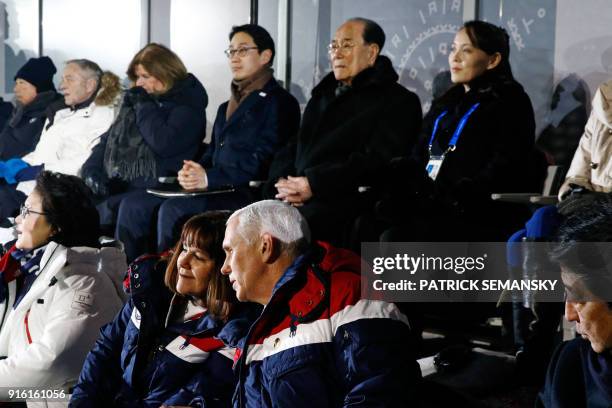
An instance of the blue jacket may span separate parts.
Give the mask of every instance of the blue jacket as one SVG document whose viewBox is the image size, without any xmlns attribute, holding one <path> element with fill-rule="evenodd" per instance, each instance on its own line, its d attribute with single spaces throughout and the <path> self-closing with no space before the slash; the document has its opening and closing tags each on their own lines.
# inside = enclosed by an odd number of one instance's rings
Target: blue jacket
<svg viewBox="0 0 612 408">
<path fill-rule="evenodd" d="M 322 255 L 316 251 L 300 257 L 287 269 L 274 288 L 271 298 L 260 317 L 251 327 L 238 352 L 239 358 L 235 367 L 240 380 L 234 398 L 234 407 L 383 407 L 402 407 L 414 404 L 421 375 L 409 339 L 410 335 L 406 317 L 392 303 L 362 299 L 360 289 L 360 273 L 361 259 L 351 252 L 320 243 Z"/>
<path fill-rule="evenodd" d="M 209 187 L 213 189 L 224 185 L 245 186 L 251 180 L 263 180 L 267 178 L 268 169 L 273 156 L 298 130 L 300 118 L 300 111 L 298 101 L 272 78 L 260 91 L 255 91 L 248 95 L 228 120 L 226 120 L 227 102 L 220 105 L 215 120 L 211 142 L 200 163 L 206 169 Z"/>
<path fill-rule="evenodd" d="M 64 107 L 63 99 L 59 94 L 54 91 L 48 91 L 40 94 L 29 104 L 24 107 L 22 111 L 16 108 L 0 134 L 0 160 L 4 161 L 13 158 L 19 158 L 33 151 L 40 138 L 43 127 L 48 116 L 53 114 L 58 107 Z"/>
<path fill-rule="evenodd" d="M 224 407 L 229 405 L 235 384 L 232 371 L 234 349 L 223 344 L 236 344 L 246 331 L 252 321 L 242 317 L 231 319 L 224 325 L 207 314 L 183 323 L 165 323 L 169 305 L 171 317 L 176 301 L 171 301 L 171 292 L 162 284 L 166 263 L 159 261 L 158 257 L 141 258 L 131 265 L 129 273 L 131 298 L 114 320 L 103 328 L 99 338 L 86 360 L 70 403 L 70 407 L 158 407 L 163 403 L 167 405 L 186 405 L 210 407 Z"/>
<path fill-rule="evenodd" d="M 175 176 L 182 166 L 184 160 L 194 160 L 205 137 L 206 115 L 205 111 L 208 101 L 207 94 L 203 86 L 197 78 L 190 73 L 187 78 L 176 83 L 171 90 L 155 98 L 148 98 L 135 105 L 136 117 L 136 124 L 140 133 L 154 154 L 156 161 L 156 171 L 158 176 Z M 102 173 L 104 156 L 108 132 L 101 136 L 100 143 L 93 148 L 92 153 L 82 168 L 82 174 Z M 132 187 L 141 188 L 149 187 L 157 184 L 157 180 L 146 180 L 139 178 L 131 182 Z"/>
</svg>

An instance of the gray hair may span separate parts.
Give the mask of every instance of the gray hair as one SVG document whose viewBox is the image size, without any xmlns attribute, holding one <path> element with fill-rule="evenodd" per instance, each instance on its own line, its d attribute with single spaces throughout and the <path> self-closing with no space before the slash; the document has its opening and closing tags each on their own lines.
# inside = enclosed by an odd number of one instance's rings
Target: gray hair
<svg viewBox="0 0 612 408">
<path fill-rule="evenodd" d="M 233 213 L 228 220 L 228 224 L 235 217 L 238 221 L 236 231 L 247 243 L 253 244 L 257 238 L 263 233 L 268 233 L 278 240 L 281 245 L 281 251 L 288 253 L 291 257 L 295 257 L 304 252 L 310 243 L 310 230 L 306 220 L 296 208 L 290 205 L 277 200 L 263 200 L 249 205 Z"/>
<path fill-rule="evenodd" d="M 77 65 L 85 74 L 86 79 L 94 79 L 97 85 L 100 85 L 103 74 L 102 70 L 98 64 L 90 60 L 86 59 L 72 59 L 67 61 L 66 61 L 65 65 L 72 64 Z"/>
</svg>

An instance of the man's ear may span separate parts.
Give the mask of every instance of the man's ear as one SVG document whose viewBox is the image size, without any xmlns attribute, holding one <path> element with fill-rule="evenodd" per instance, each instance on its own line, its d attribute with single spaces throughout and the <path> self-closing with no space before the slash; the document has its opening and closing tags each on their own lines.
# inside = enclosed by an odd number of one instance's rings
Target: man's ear
<svg viewBox="0 0 612 408">
<path fill-rule="evenodd" d="M 260 54 L 260 63 L 263 65 L 269 64 L 271 60 L 272 56 L 272 51 L 269 49 L 265 49 L 267 50 L 263 50 Z"/>
<path fill-rule="evenodd" d="M 95 79 L 91 78 L 86 81 L 86 87 L 87 93 L 94 94 L 92 93 L 96 90 L 97 82 Z"/>
<path fill-rule="evenodd" d="M 375 43 L 370 43 L 372 44 L 368 44 L 368 61 L 370 66 L 374 65 L 377 58 L 380 53 L 380 47 Z"/>
<path fill-rule="evenodd" d="M 501 62 L 502 58 L 500 53 L 498 52 L 497 52 L 490 56 L 488 65 L 487 66 L 487 70 L 493 69 L 494 68 L 498 66 Z"/>
<path fill-rule="evenodd" d="M 61 232 L 61 228 L 52 226 L 51 229 L 50 233 L 50 237 L 48 238 L 52 238 L 59 234 Z"/>
<path fill-rule="evenodd" d="M 260 254 L 263 262 L 270 264 L 276 261 L 280 254 L 278 242 L 270 233 L 265 233 L 261 235 Z"/>
</svg>

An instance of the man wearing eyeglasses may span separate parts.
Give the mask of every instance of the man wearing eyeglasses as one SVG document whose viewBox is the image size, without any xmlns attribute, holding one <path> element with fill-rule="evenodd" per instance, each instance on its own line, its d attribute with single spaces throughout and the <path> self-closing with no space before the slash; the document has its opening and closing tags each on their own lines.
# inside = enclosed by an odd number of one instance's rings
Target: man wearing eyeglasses
<svg viewBox="0 0 612 408">
<path fill-rule="evenodd" d="M 294 136 L 299 126 L 300 112 L 297 100 L 277 83 L 273 76 L 272 66 L 275 52 L 274 40 L 263 27 L 252 24 L 233 27 L 229 35 L 229 48 L 225 50 L 232 76 L 230 99 L 219 106 L 213 129 L 212 140 L 205 153 L 198 162 L 186 160 L 178 173 L 178 182 L 183 189 L 190 191 L 203 189 L 214 190 L 230 185 L 236 191 L 188 198 L 182 197 L 164 200 L 150 195 L 145 197 L 136 195 L 124 199 L 120 206 L 117 223 L 117 238 L 124 242 L 128 261 L 147 251 L 153 246 L 148 241 L 152 221 L 157 210 L 157 250 L 161 252 L 169 248 L 174 244 L 183 221 L 193 214 L 216 209 L 236 209 L 256 200 L 249 188 L 249 180 L 266 180 L 270 163 L 275 152 L 286 144 L 289 138 Z"/>
<path fill-rule="evenodd" d="M 278 155 L 273 162 L 265 191 L 266 197 L 279 199 L 298 207 L 310 224 L 314 237 L 341 245 L 343 233 L 357 215 L 370 205 L 370 200 L 358 193 L 359 186 L 375 186 L 383 181 L 382 171 L 391 158 L 408 154 L 419 132 L 421 121 L 421 109 L 418 97 L 397 83 L 398 77 L 388 57 L 379 55 L 385 43 L 385 33 L 375 21 L 355 17 L 341 25 L 337 30 L 328 48 L 333 72 L 327 75 L 312 91 L 312 96 L 305 110 L 301 127 L 296 142 Z"/>
</svg>

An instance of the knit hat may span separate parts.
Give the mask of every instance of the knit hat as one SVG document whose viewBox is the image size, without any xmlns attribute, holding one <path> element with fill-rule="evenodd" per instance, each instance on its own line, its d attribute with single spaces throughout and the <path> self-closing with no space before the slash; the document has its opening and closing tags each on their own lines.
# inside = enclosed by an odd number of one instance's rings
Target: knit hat
<svg viewBox="0 0 612 408">
<path fill-rule="evenodd" d="M 53 83 L 53 76 L 57 71 L 55 66 L 49 57 L 44 56 L 39 58 L 30 58 L 18 71 L 15 76 L 15 80 L 19 78 L 24 80 L 36 87 L 38 93 L 39 93 L 51 90 L 55 91 L 55 87 Z"/>
</svg>

